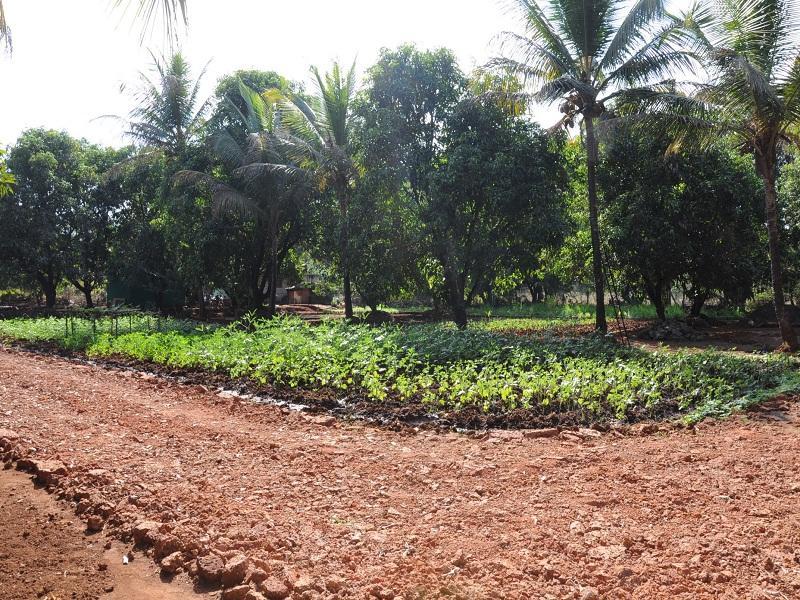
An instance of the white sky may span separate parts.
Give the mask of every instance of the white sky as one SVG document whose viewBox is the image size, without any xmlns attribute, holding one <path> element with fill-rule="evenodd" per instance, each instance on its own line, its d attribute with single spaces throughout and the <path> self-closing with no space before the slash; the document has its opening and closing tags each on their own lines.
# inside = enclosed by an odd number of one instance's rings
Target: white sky
<svg viewBox="0 0 800 600">
<path fill-rule="evenodd" d="M 422 48 L 451 47 L 467 71 L 499 52 L 494 39 L 499 32 L 516 27 L 504 0 L 295 0 L 189 0 L 189 28 L 182 36 L 182 51 L 197 72 L 211 59 L 205 81 L 205 97 L 211 94 L 218 77 L 242 67 L 276 71 L 293 80 L 306 81 L 310 64 L 326 68 L 334 58 L 348 64 L 357 56 L 360 70 L 371 66 L 381 49 L 412 41 Z M 4 0 L 6 16 L 13 32 L 14 56 L 0 57 L 0 146 L 13 143 L 23 129 L 41 126 L 60 129 L 98 144 L 118 145 L 124 142 L 119 124 L 111 120 L 94 120 L 105 114 L 126 115 L 133 104 L 129 93 L 120 92 L 120 84 L 136 85 L 139 70 L 147 70 L 151 61 L 148 48 L 159 54 L 164 50 L 162 36 L 156 33 L 140 45 L 140 28 L 110 9 L 111 0 Z M 542 125 L 550 125 L 557 119 L 554 110 L 541 114 Z"/>
</svg>

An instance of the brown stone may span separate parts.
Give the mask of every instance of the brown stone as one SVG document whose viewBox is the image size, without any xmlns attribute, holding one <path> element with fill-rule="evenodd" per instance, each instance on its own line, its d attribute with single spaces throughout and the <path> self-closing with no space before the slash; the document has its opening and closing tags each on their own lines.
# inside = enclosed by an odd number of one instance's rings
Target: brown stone
<svg viewBox="0 0 800 600">
<path fill-rule="evenodd" d="M 246 600 L 246 599 L 251 591 L 251 588 L 247 585 L 241 585 L 229 588 L 224 590 L 221 595 L 221 600 Z"/>
<path fill-rule="evenodd" d="M 32 466 L 37 480 L 45 484 L 53 483 L 58 477 L 65 475 L 68 473 L 67 467 L 59 461 L 49 460 L 34 460 Z"/>
<path fill-rule="evenodd" d="M 97 515 L 90 515 L 87 521 L 87 530 L 90 532 L 98 532 L 102 530 L 106 521 L 101 516 Z"/>
<path fill-rule="evenodd" d="M 555 437 L 559 435 L 559 429 L 555 428 L 547 428 L 543 429 L 539 429 L 527 430 L 523 432 L 525 438 L 529 439 L 546 438 L 550 438 Z"/>
<path fill-rule="evenodd" d="M 225 565 L 222 559 L 218 555 L 211 554 L 197 559 L 197 563 L 198 575 L 203 582 L 212 585 L 220 585 Z"/>
<path fill-rule="evenodd" d="M 245 580 L 249 564 L 248 563 L 248 559 L 242 555 L 236 555 L 226 562 L 222 575 L 222 584 L 227 587 L 231 587 L 239 585 Z"/>
<path fill-rule="evenodd" d="M 343 589 L 346 582 L 346 580 L 339 576 L 335 575 L 330 577 L 326 580 L 326 588 L 329 592 L 333 593 L 337 593 Z"/>
<path fill-rule="evenodd" d="M 181 552 L 174 552 L 161 560 L 161 571 L 168 574 L 175 574 L 184 564 L 184 560 Z"/>
<path fill-rule="evenodd" d="M 155 534 L 152 538 L 154 558 L 157 561 L 167 556 L 182 550 L 180 541 L 176 536 L 169 534 Z"/>
<path fill-rule="evenodd" d="M 133 526 L 132 533 L 135 544 L 141 546 L 153 543 L 158 535 L 161 524 L 154 521 L 142 521 Z"/>
<path fill-rule="evenodd" d="M 256 584 L 260 584 L 268 578 L 267 572 L 260 568 L 255 568 L 250 574 L 249 581 Z"/>
<path fill-rule="evenodd" d="M 20 437 L 17 433 L 11 430 L 5 429 L 0 429 L 0 449 L 5 450 L 10 450 L 16 443 Z"/>
<path fill-rule="evenodd" d="M 269 577 L 258 586 L 259 591 L 265 595 L 268 600 L 282 600 L 286 598 L 290 595 L 291 591 L 285 583 L 274 577 Z"/>
</svg>

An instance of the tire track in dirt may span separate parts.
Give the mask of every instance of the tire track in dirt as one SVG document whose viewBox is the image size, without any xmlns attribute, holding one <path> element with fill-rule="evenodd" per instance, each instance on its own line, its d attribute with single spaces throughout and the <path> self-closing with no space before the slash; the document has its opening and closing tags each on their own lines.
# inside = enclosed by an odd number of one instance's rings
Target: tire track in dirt
<svg viewBox="0 0 800 600">
<path fill-rule="evenodd" d="M 527 439 L 522 432 L 496 432 L 481 436 L 426 432 L 396 432 L 244 402 L 194 386 L 177 385 L 152 376 L 111 370 L 13 351 L 0 351 L 0 427 L 18 432 L 15 453 L 63 463 L 69 474 L 55 477 L 49 486 L 87 519 L 93 516 L 107 531 L 133 545 L 134 538 L 167 568 L 212 581 L 227 578 L 227 597 L 356 598 L 594 598 L 790 598 L 800 596 L 800 498 L 798 405 L 787 400 L 770 413 L 644 437 L 579 437 L 567 434 L 555 439 Z"/>
</svg>

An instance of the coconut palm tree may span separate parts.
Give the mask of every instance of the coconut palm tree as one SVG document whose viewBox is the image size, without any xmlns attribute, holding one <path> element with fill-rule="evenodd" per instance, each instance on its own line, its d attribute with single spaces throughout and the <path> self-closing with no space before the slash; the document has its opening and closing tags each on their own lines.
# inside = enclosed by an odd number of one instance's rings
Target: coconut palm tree
<svg viewBox="0 0 800 600">
<path fill-rule="evenodd" d="M 172 157 L 181 156 L 191 144 L 197 142 L 203 130 L 206 114 L 210 106 L 210 100 L 200 101 L 199 94 L 205 68 L 196 79 L 192 79 L 190 66 L 179 52 L 169 57 L 156 58 L 153 54 L 154 71 L 157 77 L 153 78 L 143 73 L 140 74 L 141 85 L 136 94 L 137 104 L 126 121 L 128 136 L 147 147 L 160 150 Z"/>
<path fill-rule="evenodd" d="M 168 36 L 172 37 L 175 31 L 175 25 L 180 21 L 186 23 L 187 15 L 187 0 L 109 0 L 111 5 L 115 8 L 120 8 L 125 11 L 131 11 L 135 14 L 135 18 L 143 23 L 145 33 L 157 20 L 162 20 L 166 28 Z M 6 19 L 2 0 L 0 0 L 0 46 L 4 46 L 10 52 L 12 48 L 11 31 Z"/>
<path fill-rule="evenodd" d="M 697 88 L 695 98 L 705 106 L 705 114 L 696 111 L 689 130 L 684 127 L 679 137 L 708 142 L 724 133 L 738 139 L 742 149 L 753 154 L 756 170 L 764 183 L 766 227 L 768 233 L 770 266 L 776 316 L 784 346 L 791 350 L 798 350 L 798 337 L 784 309 L 783 274 L 781 264 L 781 246 L 776 187 L 780 146 L 791 143 L 800 144 L 800 10 L 791 0 L 728 0 L 712 5 L 700 5 L 683 18 L 695 34 L 695 51 L 704 57 L 710 80 Z"/>
<path fill-rule="evenodd" d="M 231 176 L 224 182 L 208 174 L 191 171 L 180 171 L 175 178 L 177 183 L 204 184 L 210 189 L 215 211 L 233 213 L 256 224 L 254 247 L 259 259 L 253 263 L 258 267 L 250 274 L 252 291 L 255 303 L 261 306 L 265 287 L 269 292 L 268 309 L 270 315 L 275 315 L 278 280 L 279 250 L 281 230 L 291 209 L 300 206 L 311 194 L 311 182 L 306 171 L 286 162 L 275 144 L 275 131 L 278 119 L 276 103 L 277 97 L 270 98 L 268 94 L 262 95 L 240 82 L 239 85 L 243 108 L 229 98 L 223 108 L 236 114 L 235 122 L 245 124 L 244 140 L 238 131 L 223 130 L 216 133 L 211 141 L 214 151 L 226 166 Z M 268 271 L 261 271 L 261 257 L 265 248 L 269 248 Z"/>
<path fill-rule="evenodd" d="M 596 129 L 599 121 L 606 118 L 611 105 L 631 88 L 641 89 L 693 64 L 692 56 L 680 47 L 680 24 L 665 13 L 664 0 L 637 0 L 626 12 L 627 0 L 527 0 L 513 0 L 512 5 L 519 10 L 525 34 L 507 32 L 502 34 L 504 55 L 492 61 L 490 66 L 522 78 L 534 91 L 527 96 L 537 102 L 551 103 L 559 101 L 563 117 L 557 126 L 572 126 L 578 118 L 585 134 L 589 218 L 591 234 L 593 275 L 596 298 L 596 328 L 604 333 L 607 329 L 602 255 L 598 219 L 598 196 L 596 180 L 599 147 Z"/>
<path fill-rule="evenodd" d="M 277 131 L 277 136 L 287 155 L 298 167 L 314 174 L 320 191 L 330 191 L 338 203 L 340 234 L 340 259 L 342 271 L 345 309 L 345 317 L 350 320 L 353 316 L 349 246 L 349 211 L 353 187 L 358 174 L 351 147 L 352 105 L 356 90 L 355 63 L 346 73 L 335 61 L 330 72 L 323 74 L 315 67 L 310 68 L 317 88 L 315 97 L 307 100 L 302 94 L 288 93 L 280 106 L 280 127 Z"/>
</svg>

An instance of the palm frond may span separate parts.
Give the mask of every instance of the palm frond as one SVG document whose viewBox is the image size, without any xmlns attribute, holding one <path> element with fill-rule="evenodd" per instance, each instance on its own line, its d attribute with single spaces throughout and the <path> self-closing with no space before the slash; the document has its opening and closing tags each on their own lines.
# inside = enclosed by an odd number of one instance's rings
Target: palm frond
<svg viewBox="0 0 800 600">
<path fill-rule="evenodd" d="M 147 145 L 163 148 L 176 155 L 187 145 L 197 140 L 202 131 L 210 104 L 208 100 L 198 105 L 198 98 L 201 81 L 206 69 L 193 82 L 190 67 L 181 54 L 176 53 L 169 57 L 157 57 L 151 53 L 153 60 L 152 77 L 145 73 L 140 73 L 140 86 L 135 94 L 136 104 L 129 117 L 128 135 L 138 142 Z"/>
<path fill-rule="evenodd" d="M 604 50 L 611 39 L 614 31 L 614 20 L 619 4 L 618 0 L 582 0 L 578 2 L 574 0 L 549 0 L 548 4 L 552 19 L 566 35 L 570 42 L 576 49 L 579 57 L 587 71 L 592 70 L 600 62 Z"/>
<path fill-rule="evenodd" d="M 645 32 L 653 22 L 665 15 L 664 0 L 637 0 L 619 25 L 614 36 L 605 51 L 599 66 L 601 71 L 607 71 L 618 66 L 627 58 L 634 47 L 643 43 Z"/>
<path fill-rule="evenodd" d="M 526 26 L 526 30 L 536 42 L 547 48 L 553 55 L 557 56 L 560 63 L 566 65 L 575 65 L 577 61 L 571 49 L 561 36 L 535 0 L 512 0 L 512 4 L 520 11 Z"/>
<path fill-rule="evenodd" d="M 233 187 L 224 183 L 214 182 L 211 186 L 212 200 L 214 204 L 214 209 L 217 214 L 224 212 L 232 213 L 240 216 L 246 219 L 250 219 L 260 222 L 265 222 L 267 219 L 266 211 L 252 198 Z"/>
<path fill-rule="evenodd" d="M 570 74 L 574 76 L 578 75 L 574 62 L 565 62 L 563 57 L 535 39 L 528 38 L 520 34 L 511 31 L 500 33 L 501 45 L 501 50 L 510 49 L 510 57 L 503 59 L 494 59 L 493 63 L 499 60 L 507 60 L 508 64 L 504 68 L 523 75 L 528 79 L 534 79 L 530 76 L 535 72 L 537 78 L 543 81 L 564 75 Z M 500 65 L 490 63 L 490 66 L 495 67 Z M 539 82 L 535 80 L 531 83 L 537 84 Z"/>
<path fill-rule="evenodd" d="M 625 85 L 638 86 L 654 80 L 662 79 L 669 76 L 674 76 L 682 72 L 695 70 L 701 63 L 701 58 L 692 52 L 684 49 L 683 44 L 674 44 L 671 38 L 678 32 L 677 38 L 682 42 L 685 38 L 681 24 L 669 23 L 659 31 L 655 33 L 650 41 L 644 44 L 606 76 L 600 87 L 606 89 Z"/>
<path fill-rule="evenodd" d="M 4 8 L 2 0 L 0 0 L 0 46 L 3 46 L 8 53 L 11 53 L 13 49 L 12 37 L 10 28 L 6 19 Z"/>
<path fill-rule="evenodd" d="M 617 127 L 631 125 L 647 133 L 651 132 L 666 135 L 674 141 L 669 150 L 673 151 L 684 146 L 706 147 L 718 139 L 721 133 L 719 117 L 712 105 L 698 98 L 698 94 L 682 92 L 674 81 L 665 81 L 651 86 L 621 90 L 613 95 L 615 117 L 602 122 L 598 126 L 598 130 L 606 136 Z"/>
<path fill-rule="evenodd" d="M 158 23 L 163 24 L 167 37 L 175 39 L 177 32 L 177 26 L 182 22 L 185 26 L 188 22 L 188 13 L 187 8 L 188 0 L 113 0 L 113 7 L 122 9 L 125 13 L 132 12 L 135 19 L 142 23 L 142 39 Z"/>
<path fill-rule="evenodd" d="M 593 100 L 596 94 L 596 90 L 592 86 L 570 76 L 562 76 L 546 83 L 542 86 L 532 96 L 533 99 L 540 102 L 552 102 L 562 98 L 567 95 L 575 93 L 587 100 Z"/>
<path fill-rule="evenodd" d="M 791 129 L 800 125 L 800 55 L 798 55 L 793 62 L 791 67 L 781 80 L 780 85 L 782 90 L 783 102 L 790 123 L 786 126 Z"/>
</svg>

